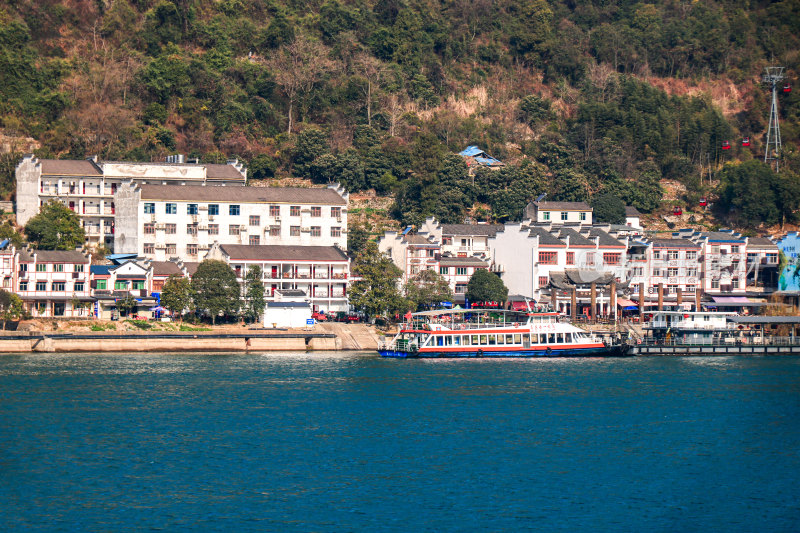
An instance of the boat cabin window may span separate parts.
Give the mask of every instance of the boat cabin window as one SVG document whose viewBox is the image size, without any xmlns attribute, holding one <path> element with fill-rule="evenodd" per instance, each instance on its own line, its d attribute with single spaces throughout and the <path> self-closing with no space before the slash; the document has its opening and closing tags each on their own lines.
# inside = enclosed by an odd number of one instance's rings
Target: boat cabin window
<svg viewBox="0 0 800 533">
<path fill-rule="evenodd" d="M 465 346 L 469 346 L 471 344 L 470 341 L 471 337 L 469 335 L 465 335 L 463 338 L 463 343 Z"/>
<path fill-rule="evenodd" d="M 480 339 L 479 343 L 482 345 L 486 345 L 487 343 L 487 335 L 480 335 Z"/>
<path fill-rule="evenodd" d="M 505 343 L 508 344 L 512 344 L 514 343 L 513 336 L 512 334 L 506 334 L 505 337 Z"/>
<path fill-rule="evenodd" d="M 520 344 L 521 342 L 521 335 L 519 334 L 514 334 L 513 336 L 515 345 L 516 344 Z"/>
<path fill-rule="evenodd" d="M 489 335 L 488 338 L 488 344 L 491 345 L 495 345 L 496 343 L 496 335 Z"/>
<path fill-rule="evenodd" d="M 559 343 L 563 343 L 564 341 L 564 334 L 562 333 L 558 333 L 557 336 L 557 342 Z"/>
<path fill-rule="evenodd" d="M 461 336 L 459 335 L 457 335 L 453 337 L 453 344 L 457 346 L 459 346 L 461 343 Z"/>
<path fill-rule="evenodd" d="M 522 334 L 522 342 L 526 344 L 529 343 L 529 334 L 525 333 L 527 334 Z"/>
<path fill-rule="evenodd" d="M 555 338 L 555 334 L 552 334 L 552 333 L 548 335 L 548 343 L 551 344 L 555 343 L 556 342 Z"/>
<path fill-rule="evenodd" d="M 472 335 L 472 345 L 477 345 L 480 343 L 479 340 L 479 336 L 477 335 Z"/>
</svg>

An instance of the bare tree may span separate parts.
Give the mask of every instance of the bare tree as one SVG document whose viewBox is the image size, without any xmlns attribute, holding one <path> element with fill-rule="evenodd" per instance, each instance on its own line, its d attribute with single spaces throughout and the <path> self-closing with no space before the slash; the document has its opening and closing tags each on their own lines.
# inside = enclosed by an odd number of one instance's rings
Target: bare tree
<svg viewBox="0 0 800 533">
<path fill-rule="evenodd" d="M 386 97 L 384 106 L 386 110 L 387 116 L 389 123 L 389 133 L 391 137 L 395 137 L 397 129 L 402 123 L 405 112 L 404 104 L 396 93 L 391 93 Z"/>
<path fill-rule="evenodd" d="M 333 70 L 335 64 L 328 56 L 328 49 L 320 43 L 308 40 L 304 37 L 297 37 L 293 42 L 283 46 L 267 63 L 283 93 L 289 102 L 287 132 L 291 135 L 294 123 L 293 116 L 294 108 L 299 98 L 308 93 L 322 80 L 324 75 Z"/>
<path fill-rule="evenodd" d="M 381 79 L 386 71 L 385 65 L 377 59 L 372 56 L 362 52 L 356 58 L 354 62 L 354 67 L 357 73 L 365 79 L 366 83 L 362 87 L 362 91 L 366 99 L 366 104 L 368 124 L 371 127 L 372 105 L 372 99 L 373 91 L 380 83 Z"/>
</svg>

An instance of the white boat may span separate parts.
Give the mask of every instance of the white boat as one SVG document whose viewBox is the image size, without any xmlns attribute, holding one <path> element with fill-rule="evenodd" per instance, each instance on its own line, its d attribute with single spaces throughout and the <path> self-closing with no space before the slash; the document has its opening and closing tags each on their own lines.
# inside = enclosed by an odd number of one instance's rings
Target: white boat
<svg viewBox="0 0 800 533">
<path fill-rule="evenodd" d="M 531 313 L 488 309 L 463 309 L 427 311 L 408 314 L 397 335 L 378 349 L 382 357 L 410 358 L 415 357 L 591 357 L 624 356 L 627 351 L 625 345 L 608 345 L 585 331 L 568 322 L 560 320 L 558 313 L 552 312 Z"/>
</svg>

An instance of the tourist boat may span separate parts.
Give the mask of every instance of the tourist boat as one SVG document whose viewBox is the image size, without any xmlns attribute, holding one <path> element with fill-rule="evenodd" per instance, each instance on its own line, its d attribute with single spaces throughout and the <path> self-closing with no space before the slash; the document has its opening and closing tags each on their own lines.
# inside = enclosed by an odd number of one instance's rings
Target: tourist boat
<svg viewBox="0 0 800 533">
<path fill-rule="evenodd" d="M 602 357 L 626 355 L 626 345 L 608 345 L 581 329 L 565 321 L 561 321 L 557 312 L 526 312 L 483 309 L 425 311 L 408 314 L 397 335 L 378 349 L 382 357 L 410 358 L 471 357 Z"/>
</svg>

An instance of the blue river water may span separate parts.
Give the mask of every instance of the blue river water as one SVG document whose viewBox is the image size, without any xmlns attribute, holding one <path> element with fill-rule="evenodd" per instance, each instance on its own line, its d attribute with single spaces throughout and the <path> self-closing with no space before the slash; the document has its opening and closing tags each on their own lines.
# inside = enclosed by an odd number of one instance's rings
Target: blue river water
<svg viewBox="0 0 800 533">
<path fill-rule="evenodd" d="M 800 531 L 800 357 L 476 360 L 384 360 L 361 353 L 251 355 L 153 354 L 44 354 L 0 356 L 0 531 L 128 531 L 132 530 L 261 531 Z"/>
</svg>

